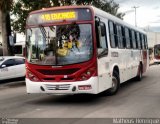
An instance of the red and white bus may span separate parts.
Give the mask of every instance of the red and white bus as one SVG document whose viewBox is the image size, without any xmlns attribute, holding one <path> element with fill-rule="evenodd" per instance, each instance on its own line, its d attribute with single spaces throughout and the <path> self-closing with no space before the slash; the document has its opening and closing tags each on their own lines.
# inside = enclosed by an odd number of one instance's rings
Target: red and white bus
<svg viewBox="0 0 160 124">
<path fill-rule="evenodd" d="M 141 80 L 143 74 L 149 66 L 149 60 L 146 34 L 141 30 L 129 25 L 123 21 L 101 10 L 91 6 L 66 6 L 64 7 L 57 7 L 44 9 L 36 11 L 30 13 L 26 25 L 26 39 L 27 52 L 26 59 L 26 81 L 27 93 L 74 94 L 84 93 L 93 94 L 97 94 L 107 90 L 110 94 L 114 94 L 118 91 L 120 84 L 130 79 L 135 77 L 139 80 Z"/>
</svg>

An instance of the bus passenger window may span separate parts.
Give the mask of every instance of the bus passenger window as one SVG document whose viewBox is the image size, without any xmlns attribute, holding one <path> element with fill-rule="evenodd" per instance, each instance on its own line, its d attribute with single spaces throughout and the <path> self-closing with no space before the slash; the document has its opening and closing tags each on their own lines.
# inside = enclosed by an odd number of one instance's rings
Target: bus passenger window
<svg viewBox="0 0 160 124">
<path fill-rule="evenodd" d="M 132 39 L 132 43 L 133 49 L 136 49 L 136 45 L 135 34 L 133 30 L 131 32 Z"/>
<path fill-rule="evenodd" d="M 141 44 L 140 39 L 139 32 L 136 32 L 136 36 L 138 47 L 138 49 L 141 49 Z"/>
<path fill-rule="evenodd" d="M 145 38 L 146 49 L 148 49 L 147 38 L 145 34 L 144 38 Z"/>
<path fill-rule="evenodd" d="M 116 26 L 117 32 L 118 46 L 120 48 L 124 48 L 124 45 L 122 33 L 122 26 L 118 25 Z"/>
<path fill-rule="evenodd" d="M 110 41 L 111 47 L 113 48 L 117 47 L 117 45 L 115 39 L 115 34 L 114 23 L 111 21 L 109 21 L 109 27 Z"/>
<path fill-rule="evenodd" d="M 131 48 L 130 39 L 129 33 L 129 29 L 127 28 L 125 28 L 125 34 L 126 44 L 126 48 Z"/>
<path fill-rule="evenodd" d="M 144 38 L 142 34 L 140 34 L 141 43 L 142 47 L 142 49 L 145 49 Z"/>
<path fill-rule="evenodd" d="M 143 36 L 144 48 L 147 49 L 148 49 L 148 46 L 146 40 L 146 36 L 144 34 Z"/>
</svg>

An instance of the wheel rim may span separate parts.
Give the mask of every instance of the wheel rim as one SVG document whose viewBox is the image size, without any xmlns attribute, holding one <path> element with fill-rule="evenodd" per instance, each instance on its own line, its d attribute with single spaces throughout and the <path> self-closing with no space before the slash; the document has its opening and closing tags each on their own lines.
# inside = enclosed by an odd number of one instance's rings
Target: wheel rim
<svg viewBox="0 0 160 124">
<path fill-rule="evenodd" d="M 113 92 L 117 90 L 118 82 L 117 78 L 113 76 L 112 79 L 112 84 L 111 91 Z"/>
</svg>

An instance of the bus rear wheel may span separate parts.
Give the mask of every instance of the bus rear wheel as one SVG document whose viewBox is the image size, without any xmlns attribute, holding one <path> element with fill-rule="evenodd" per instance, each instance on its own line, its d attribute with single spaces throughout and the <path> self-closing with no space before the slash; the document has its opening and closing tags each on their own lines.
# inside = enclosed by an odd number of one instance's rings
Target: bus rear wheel
<svg viewBox="0 0 160 124">
<path fill-rule="evenodd" d="M 114 70 L 112 77 L 112 86 L 108 91 L 109 95 L 115 95 L 118 91 L 120 86 L 120 82 L 118 73 L 115 71 Z"/>
<path fill-rule="evenodd" d="M 139 71 L 137 77 L 136 75 L 136 80 L 139 81 L 143 80 L 142 79 L 142 69 L 143 71 L 142 66 L 140 63 L 139 67 Z"/>
</svg>

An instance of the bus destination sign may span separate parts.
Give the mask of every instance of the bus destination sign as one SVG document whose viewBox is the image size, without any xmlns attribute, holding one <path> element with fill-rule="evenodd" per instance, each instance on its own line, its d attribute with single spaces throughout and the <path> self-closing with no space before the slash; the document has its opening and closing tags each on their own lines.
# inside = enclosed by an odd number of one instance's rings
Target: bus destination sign
<svg viewBox="0 0 160 124">
<path fill-rule="evenodd" d="M 69 21 L 87 21 L 92 20 L 92 15 L 91 10 L 87 8 L 82 8 L 84 9 L 79 9 L 59 10 L 42 11 L 42 12 L 30 14 L 30 15 L 27 20 L 27 25 L 37 25 L 41 24 L 54 23 L 63 22 L 64 20 Z"/>
<path fill-rule="evenodd" d="M 44 21 L 51 21 L 60 20 L 71 19 L 75 19 L 76 20 L 77 19 L 77 15 L 76 12 L 72 11 L 68 12 L 64 12 L 54 13 L 49 13 L 43 14 L 41 15 L 41 19 Z"/>
</svg>

